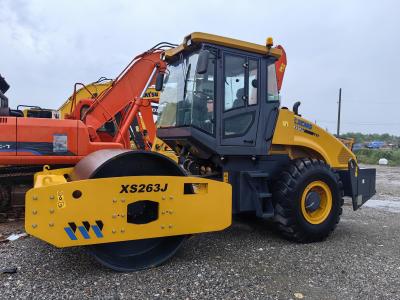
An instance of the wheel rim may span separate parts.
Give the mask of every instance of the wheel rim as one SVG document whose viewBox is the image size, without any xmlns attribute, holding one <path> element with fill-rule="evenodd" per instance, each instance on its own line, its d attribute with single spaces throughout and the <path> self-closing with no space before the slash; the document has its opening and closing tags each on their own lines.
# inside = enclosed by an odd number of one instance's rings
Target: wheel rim
<svg viewBox="0 0 400 300">
<path fill-rule="evenodd" d="M 324 222 L 330 214 L 332 207 L 332 193 L 329 187 L 325 182 L 321 181 L 314 181 L 309 183 L 303 192 L 301 200 L 301 208 L 302 214 L 306 221 L 312 224 L 320 224 Z"/>
</svg>

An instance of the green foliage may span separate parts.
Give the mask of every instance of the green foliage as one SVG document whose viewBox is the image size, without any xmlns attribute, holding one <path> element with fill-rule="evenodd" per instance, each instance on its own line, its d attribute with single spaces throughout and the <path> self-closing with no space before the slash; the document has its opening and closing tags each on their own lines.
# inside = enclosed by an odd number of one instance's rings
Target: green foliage
<svg viewBox="0 0 400 300">
<path fill-rule="evenodd" d="M 400 166 L 400 149 L 387 150 L 369 149 L 361 149 L 359 150 L 353 151 L 356 155 L 359 162 L 369 164 L 378 164 L 379 159 L 382 158 L 386 158 L 391 166 Z"/>
<path fill-rule="evenodd" d="M 351 133 L 346 133 L 341 135 L 342 138 L 353 138 L 355 139 L 355 143 L 365 143 L 373 141 L 382 141 L 388 144 L 390 143 L 396 145 L 400 145 L 400 137 L 398 136 L 390 135 L 386 133 L 384 134 L 363 134 L 359 132 L 354 133 L 350 132 Z"/>
<path fill-rule="evenodd" d="M 369 164 L 378 164 L 379 158 L 386 158 L 391 166 L 400 166 L 400 137 L 388 134 L 365 134 L 358 132 L 351 132 L 340 135 L 343 138 L 353 138 L 356 143 L 366 144 L 373 141 L 382 141 L 386 144 L 392 144 L 395 146 L 394 149 L 365 149 L 355 150 L 354 152 L 357 156 L 359 162 Z"/>
</svg>

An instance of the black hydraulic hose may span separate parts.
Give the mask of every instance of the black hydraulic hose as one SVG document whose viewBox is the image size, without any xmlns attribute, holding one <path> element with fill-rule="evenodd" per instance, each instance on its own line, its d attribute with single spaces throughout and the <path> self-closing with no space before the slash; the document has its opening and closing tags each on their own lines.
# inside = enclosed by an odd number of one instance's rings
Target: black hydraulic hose
<svg viewBox="0 0 400 300">
<path fill-rule="evenodd" d="M 152 50 L 164 48 L 173 48 L 178 46 L 179 45 L 167 42 L 161 42 L 157 44 L 151 48 L 149 49 Z"/>
</svg>

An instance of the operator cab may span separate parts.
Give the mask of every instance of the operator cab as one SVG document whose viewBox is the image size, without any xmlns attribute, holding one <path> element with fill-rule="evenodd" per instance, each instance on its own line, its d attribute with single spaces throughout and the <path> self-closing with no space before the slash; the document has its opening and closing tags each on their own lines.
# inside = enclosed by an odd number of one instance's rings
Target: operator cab
<svg viewBox="0 0 400 300">
<path fill-rule="evenodd" d="M 279 49 L 201 33 L 193 33 L 184 39 L 184 43 L 176 48 L 166 51 L 165 56 L 168 66 L 163 82 L 163 87 L 159 103 L 158 130 L 157 135 L 175 150 L 183 149 L 203 159 L 208 159 L 214 155 L 220 156 L 235 155 L 266 155 L 271 141 L 279 106 L 279 96 L 274 64 L 280 57 Z"/>
</svg>

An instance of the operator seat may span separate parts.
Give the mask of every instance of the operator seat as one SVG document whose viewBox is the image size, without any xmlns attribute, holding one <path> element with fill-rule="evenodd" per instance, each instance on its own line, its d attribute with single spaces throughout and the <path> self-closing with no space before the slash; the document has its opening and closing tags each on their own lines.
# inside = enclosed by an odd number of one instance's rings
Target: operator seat
<svg viewBox="0 0 400 300">
<path fill-rule="evenodd" d="M 240 88 L 239 90 L 238 88 L 236 95 L 236 99 L 234 100 L 232 108 L 236 108 L 245 106 L 244 93 L 244 88 Z"/>
</svg>

